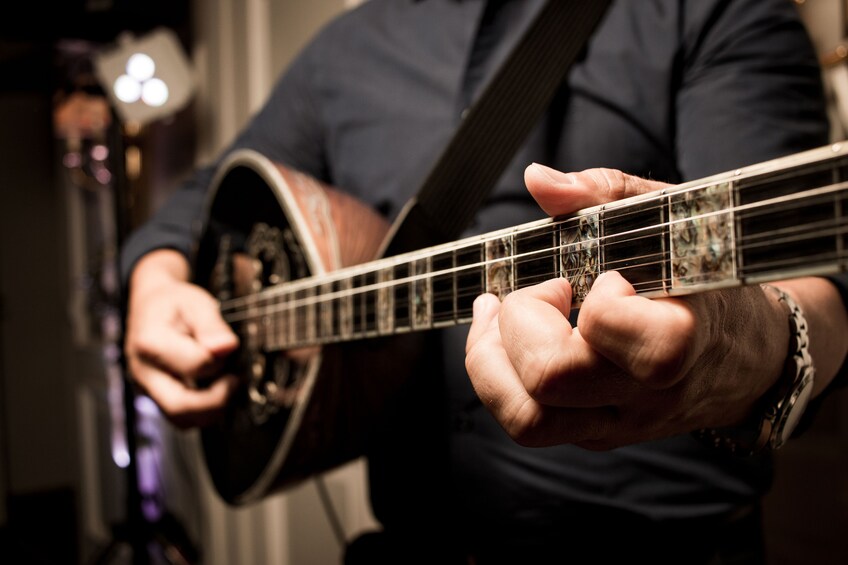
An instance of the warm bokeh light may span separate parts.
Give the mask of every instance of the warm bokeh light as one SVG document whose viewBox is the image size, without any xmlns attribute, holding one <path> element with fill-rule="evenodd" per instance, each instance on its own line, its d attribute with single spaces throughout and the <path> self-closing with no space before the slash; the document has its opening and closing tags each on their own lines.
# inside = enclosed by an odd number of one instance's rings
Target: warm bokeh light
<svg viewBox="0 0 848 565">
<path fill-rule="evenodd" d="M 125 74 L 118 77 L 115 81 L 113 87 L 115 95 L 119 100 L 125 103 L 132 103 L 136 102 L 141 98 L 142 92 L 142 86 L 140 82 L 128 75 Z"/>
<path fill-rule="evenodd" d="M 167 102 L 169 94 L 168 88 L 165 82 L 157 78 L 153 78 L 142 83 L 141 94 L 142 101 L 151 106 L 155 107 L 159 107 L 163 105 Z"/>
<path fill-rule="evenodd" d="M 153 77 L 156 69 L 155 61 L 148 55 L 144 53 L 135 53 L 128 58 L 126 67 L 126 71 L 128 75 L 140 82 L 145 81 Z"/>
<path fill-rule="evenodd" d="M 190 64 L 175 33 L 167 28 L 159 28 L 143 36 L 136 37 L 128 33 L 122 34 L 114 45 L 99 50 L 94 58 L 95 74 L 103 86 L 119 117 L 123 123 L 141 125 L 174 113 L 186 106 L 192 95 L 194 83 Z"/>
</svg>

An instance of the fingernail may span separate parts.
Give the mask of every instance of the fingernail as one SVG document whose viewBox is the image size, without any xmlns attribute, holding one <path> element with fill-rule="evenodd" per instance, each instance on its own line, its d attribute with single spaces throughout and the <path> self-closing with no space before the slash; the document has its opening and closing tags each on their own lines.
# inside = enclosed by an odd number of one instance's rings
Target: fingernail
<svg viewBox="0 0 848 565">
<path fill-rule="evenodd" d="M 533 162 L 532 166 L 536 167 L 539 172 L 553 182 L 559 184 L 574 184 L 574 179 L 573 175 L 560 171 L 539 163 Z"/>
</svg>

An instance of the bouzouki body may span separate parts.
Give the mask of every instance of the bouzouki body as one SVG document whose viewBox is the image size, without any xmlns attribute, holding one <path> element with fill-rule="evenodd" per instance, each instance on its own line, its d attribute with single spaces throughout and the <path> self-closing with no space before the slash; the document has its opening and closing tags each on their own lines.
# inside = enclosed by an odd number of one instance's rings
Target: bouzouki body
<svg viewBox="0 0 848 565">
<path fill-rule="evenodd" d="M 651 298 L 685 295 L 803 276 L 833 274 L 848 271 L 848 144 L 838 143 L 576 212 L 572 215 L 536 221 L 457 241 L 377 259 L 397 235 L 380 216 L 350 197 L 247 150 L 233 155 L 219 170 L 208 205 L 196 262 L 197 281 L 220 299 L 222 315 L 239 336 L 242 344 L 229 369 L 244 381 L 221 422 L 202 431 L 207 466 L 220 495 L 231 504 L 248 502 L 361 455 L 384 409 L 401 390 L 421 348 L 414 338 L 426 331 L 471 322 L 474 297 L 487 292 L 502 298 L 512 291 L 558 277 L 570 281 L 573 307 L 578 309 L 599 274 L 616 269 L 640 295 Z"/>
<path fill-rule="evenodd" d="M 263 313 L 264 305 L 254 304 L 245 308 L 249 320 L 230 322 L 240 339 L 240 349 L 230 360 L 227 370 L 239 375 L 242 383 L 221 421 L 201 431 L 204 455 L 213 483 L 223 499 L 232 504 L 249 503 L 363 454 L 369 427 L 373 426 L 390 394 L 404 383 L 403 365 L 391 361 L 416 353 L 414 340 L 389 338 L 364 344 L 336 343 L 283 350 L 273 343 L 285 340 L 285 336 L 317 332 L 315 308 L 304 310 L 302 318 L 274 319 L 273 312 Z M 307 176 L 274 163 L 254 151 L 236 151 L 220 168 L 213 182 L 195 262 L 195 280 L 223 302 L 259 294 L 273 287 L 375 259 L 390 230 L 384 219 L 354 199 Z M 305 330 L 304 321 L 313 325 L 311 330 Z M 389 348 L 394 355 L 382 355 Z"/>
</svg>

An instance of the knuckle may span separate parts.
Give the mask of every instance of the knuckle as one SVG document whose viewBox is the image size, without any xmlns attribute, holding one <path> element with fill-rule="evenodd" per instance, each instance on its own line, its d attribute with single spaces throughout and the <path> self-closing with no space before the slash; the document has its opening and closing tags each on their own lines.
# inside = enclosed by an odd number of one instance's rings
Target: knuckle
<svg viewBox="0 0 848 565">
<path fill-rule="evenodd" d="M 473 378 L 475 374 L 476 366 L 476 362 L 475 347 L 471 346 L 466 348 L 465 367 L 466 371 L 469 376 Z"/>
<path fill-rule="evenodd" d="M 648 385 L 652 385 L 657 388 L 667 388 L 679 381 L 695 342 L 697 330 L 694 317 L 689 316 L 679 318 L 663 332 L 645 344 L 642 351 L 636 357 L 642 362 L 637 362 L 637 376 L 641 376 Z M 643 373 L 639 374 L 639 367 L 643 368 Z"/>
<path fill-rule="evenodd" d="M 580 311 L 578 322 L 578 327 L 582 336 L 590 342 L 594 341 L 595 337 L 600 337 L 604 333 L 603 321 L 604 323 L 603 312 L 603 308 L 595 308 L 595 295 L 590 291 L 586 298 Z"/>
<path fill-rule="evenodd" d="M 509 320 L 513 318 L 513 316 L 520 315 L 524 310 L 523 306 L 525 295 L 524 289 L 519 289 L 511 292 L 502 298 L 500 308 L 498 315 L 499 320 Z M 508 323 L 506 327 L 510 327 Z"/>
<path fill-rule="evenodd" d="M 628 190 L 630 188 L 629 184 L 629 176 L 623 173 L 622 171 L 613 169 L 605 169 L 607 178 L 609 183 L 608 190 L 611 198 L 615 200 L 621 199 L 629 195 Z"/>
<path fill-rule="evenodd" d="M 559 382 L 558 373 L 553 370 L 554 361 L 551 355 L 543 355 L 539 351 L 538 353 L 529 355 L 523 365 L 519 375 L 524 385 L 525 389 L 532 398 L 541 402 L 553 398 L 556 394 Z"/>
<path fill-rule="evenodd" d="M 193 307 L 199 307 L 207 309 L 213 308 L 217 311 L 217 300 L 208 291 L 201 287 L 190 283 L 182 288 L 183 293 L 183 297 L 187 302 L 191 303 Z"/>
<path fill-rule="evenodd" d="M 637 354 L 636 358 L 642 360 L 634 364 L 631 373 L 633 377 L 651 387 L 660 389 L 670 387 L 679 380 L 681 369 L 684 363 L 684 356 L 679 347 L 672 343 L 656 341 L 650 347 L 646 346 L 643 350 Z"/>
<path fill-rule="evenodd" d="M 466 370 L 469 376 L 473 378 L 477 375 L 478 369 L 482 367 L 487 360 L 482 343 L 478 342 L 467 347 L 465 361 Z"/>
<path fill-rule="evenodd" d="M 465 367 L 466 371 L 470 378 L 474 379 L 476 372 L 476 354 L 475 356 L 476 347 L 471 346 L 466 348 Z"/>
<path fill-rule="evenodd" d="M 511 438 L 519 444 L 526 447 L 536 447 L 544 445 L 541 422 L 541 413 L 536 404 L 529 397 L 522 402 L 512 411 L 505 416 L 503 423 L 503 427 Z"/>
<path fill-rule="evenodd" d="M 159 408 L 168 419 L 172 421 L 181 417 L 184 412 L 184 408 L 182 402 L 170 396 L 165 396 L 158 398 L 153 398 Z"/>
<path fill-rule="evenodd" d="M 628 182 L 628 177 L 622 172 L 616 169 L 604 168 L 600 168 L 597 180 L 600 189 L 605 193 L 608 200 L 613 201 L 621 199 L 627 196 Z"/>
<path fill-rule="evenodd" d="M 128 340 L 127 345 L 128 350 L 135 356 L 147 358 L 156 357 L 160 352 L 162 343 L 159 337 L 159 333 L 148 327 L 146 327 L 133 334 L 132 338 Z"/>
</svg>

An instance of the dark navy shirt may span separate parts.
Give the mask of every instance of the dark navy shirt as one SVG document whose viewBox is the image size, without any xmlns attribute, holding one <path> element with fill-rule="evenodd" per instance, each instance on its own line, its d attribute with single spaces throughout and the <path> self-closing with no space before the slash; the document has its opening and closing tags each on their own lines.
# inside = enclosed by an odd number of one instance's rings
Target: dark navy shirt
<svg viewBox="0 0 848 565">
<path fill-rule="evenodd" d="M 477 218 L 471 231 L 486 231 L 542 217 L 523 186 L 523 169 L 534 160 L 565 171 L 607 166 L 674 184 L 828 143 L 819 70 L 811 47 L 790 0 L 617 0 L 613 4 L 549 110 L 515 158 Z M 484 0 L 371 0 L 327 25 L 298 57 L 278 83 L 266 104 L 231 148 L 248 147 L 336 185 L 392 217 L 415 192 L 475 97 L 542 3 L 537 0 L 502 0 L 481 27 Z M 387 524 L 403 521 L 427 504 L 426 492 L 446 492 L 439 515 L 471 529 L 480 537 L 506 535 L 522 525 L 553 523 L 582 505 L 631 511 L 655 520 L 718 515 L 755 500 L 770 484 L 770 464 L 768 460 L 735 458 L 706 449 L 688 435 L 604 452 L 592 452 L 568 446 L 528 450 L 511 441 L 476 399 L 464 370 L 465 327 L 443 331 L 444 375 L 448 393 L 445 411 L 435 411 L 431 428 L 440 441 L 423 443 L 401 431 L 376 448 L 371 470 L 375 513 Z M 153 220 L 129 241 L 122 256 L 125 274 L 145 251 L 162 246 L 188 251 L 192 239 L 189 227 L 198 216 L 212 169 L 207 169 L 181 188 Z M 438 489 L 428 490 L 428 461 L 448 461 Z"/>
</svg>

